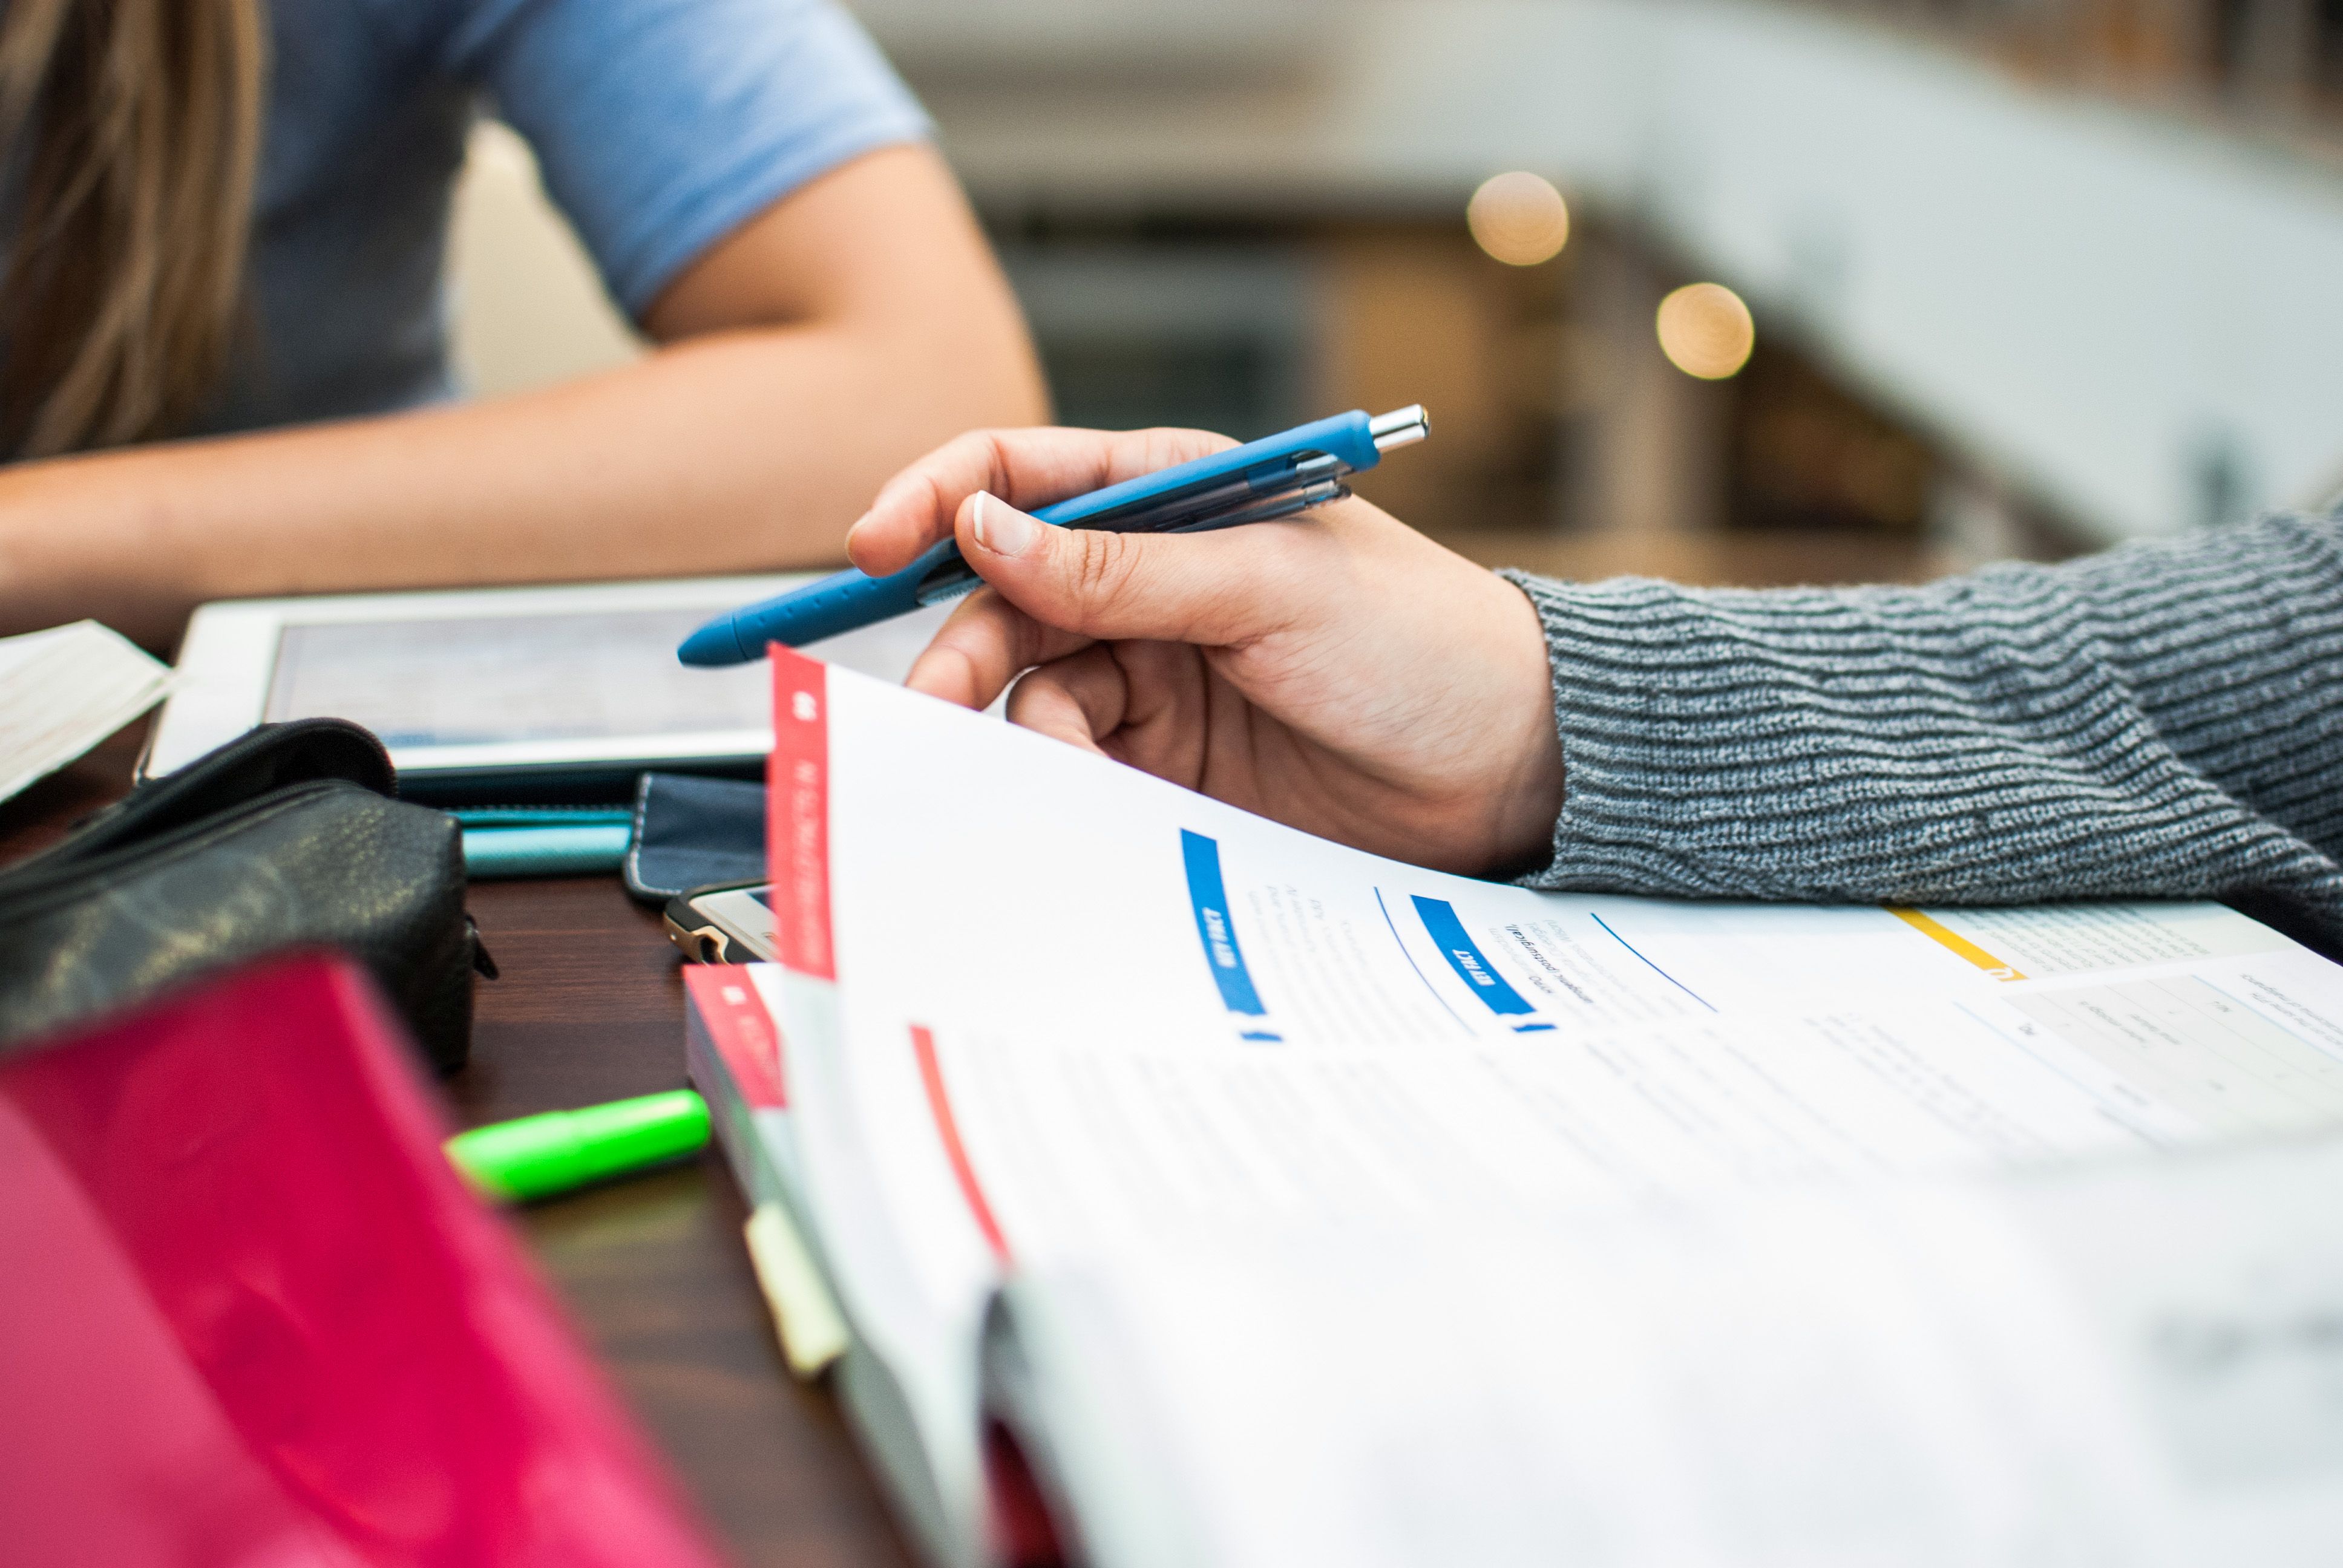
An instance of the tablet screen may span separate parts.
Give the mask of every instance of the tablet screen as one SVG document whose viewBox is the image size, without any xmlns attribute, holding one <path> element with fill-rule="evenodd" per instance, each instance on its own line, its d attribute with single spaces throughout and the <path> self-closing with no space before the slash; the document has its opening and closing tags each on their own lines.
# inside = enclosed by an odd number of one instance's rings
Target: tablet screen
<svg viewBox="0 0 2343 1568">
<path fill-rule="evenodd" d="M 288 624 L 279 629 L 264 716 L 269 721 L 319 716 L 345 717 L 367 726 L 392 749 L 601 739 L 763 729 L 769 724 L 770 674 L 762 661 L 718 671 L 679 665 L 673 650 L 709 614 L 702 608 L 497 617 Z"/>
</svg>

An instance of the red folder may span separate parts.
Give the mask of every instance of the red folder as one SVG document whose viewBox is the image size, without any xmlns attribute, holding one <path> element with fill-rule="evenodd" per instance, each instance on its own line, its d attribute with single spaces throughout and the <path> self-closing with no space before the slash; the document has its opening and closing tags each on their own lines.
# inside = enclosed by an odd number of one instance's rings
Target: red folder
<svg viewBox="0 0 2343 1568">
<path fill-rule="evenodd" d="M 310 957 L 263 966 L 0 1065 L 0 1553 L 11 1564 L 249 1568 L 291 1564 L 709 1568 L 714 1560 L 507 1229 L 456 1177 L 439 1149 L 444 1131 L 407 1064 L 409 1050 L 362 974 L 339 960 Z"/>
</svg>

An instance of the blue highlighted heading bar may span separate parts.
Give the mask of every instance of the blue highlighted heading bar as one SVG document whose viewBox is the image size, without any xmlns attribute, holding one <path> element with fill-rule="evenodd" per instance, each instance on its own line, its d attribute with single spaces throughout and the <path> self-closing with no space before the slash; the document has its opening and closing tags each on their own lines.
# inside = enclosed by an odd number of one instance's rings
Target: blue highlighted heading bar
<svg viewBox="0 0 2343 1568">
<path fill-rule="evenodd" d="M 1216 840 L 1182 829 L 1182 839 L 1187 882 L 1197 929 L 1210 970 L 1230 1011 L 1252 1017 L 1267 1015 L 1249 973 L 1232 923 Z"/>
<path fill-rule="evenodd" d="M 1428 933 L 1441 948 L 1450 965 L 1493 1012 L 1501 1015 L 1523 1015 L 1534 1012 L 1535 1008 L 1505 981 L 1466 932 L 1452 905 L 1444 901 L 1416 896 L 1411 900 Z"/>
</svg>

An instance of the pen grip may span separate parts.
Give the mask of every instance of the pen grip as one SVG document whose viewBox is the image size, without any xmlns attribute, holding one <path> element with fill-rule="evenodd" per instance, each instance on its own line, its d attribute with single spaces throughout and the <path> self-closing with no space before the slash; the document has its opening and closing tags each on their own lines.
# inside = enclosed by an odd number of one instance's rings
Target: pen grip
<svg viewBox="0 0 2343 1568">
<path fill-rule="evenodd" d="M 822 578 L 747 612 L 738 632 L 744 649 L 759 649 L 771 641 L 796 648 L 920 608 L 919 590 L 921 580 L 938 567 L 959 558 L 956 546 L 946 540 L 924 553 L 909 567 L 887 577 L 872 578 L 850 568 Z"/>
</svg>

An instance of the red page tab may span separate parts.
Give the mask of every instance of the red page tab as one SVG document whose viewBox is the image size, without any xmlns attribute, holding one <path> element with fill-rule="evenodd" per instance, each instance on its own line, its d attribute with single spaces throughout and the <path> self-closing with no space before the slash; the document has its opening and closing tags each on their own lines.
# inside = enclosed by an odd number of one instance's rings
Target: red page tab
<svg viewBox="0 0 2343 1568">
<path fill-rule="evenodd" d="M 793 971 L 813 978 L 835 980 L 830 905 L 827 667 L 775 644 L 769 651 L 775 677 L 775 746 L 769 766 L 769 853 L 780 961 Z"/>
<path fill-rule="evenodd" d="M 711 1558 L 507 1228 L 458 1178 L 439 1146 L 445 1131 L 407 1063 L 408 1048 L 359 970 L 339 960 L 309 957 L 260 967 L 0 1064 L 0 1543 L 8 1564 L 142 1568 L 271 1568 L 296 1562 L 341 1568 L 715 1568 Z"/>
<path fill-rule="evenodd" d="M 682 973 L 691 1001 L 746 1102 L 752 1109 L 786 1109 L 787 1101 L 779 1033 L 758 991 L 738 967 L 729 966 L 688 966 Z"/>
</svg>

